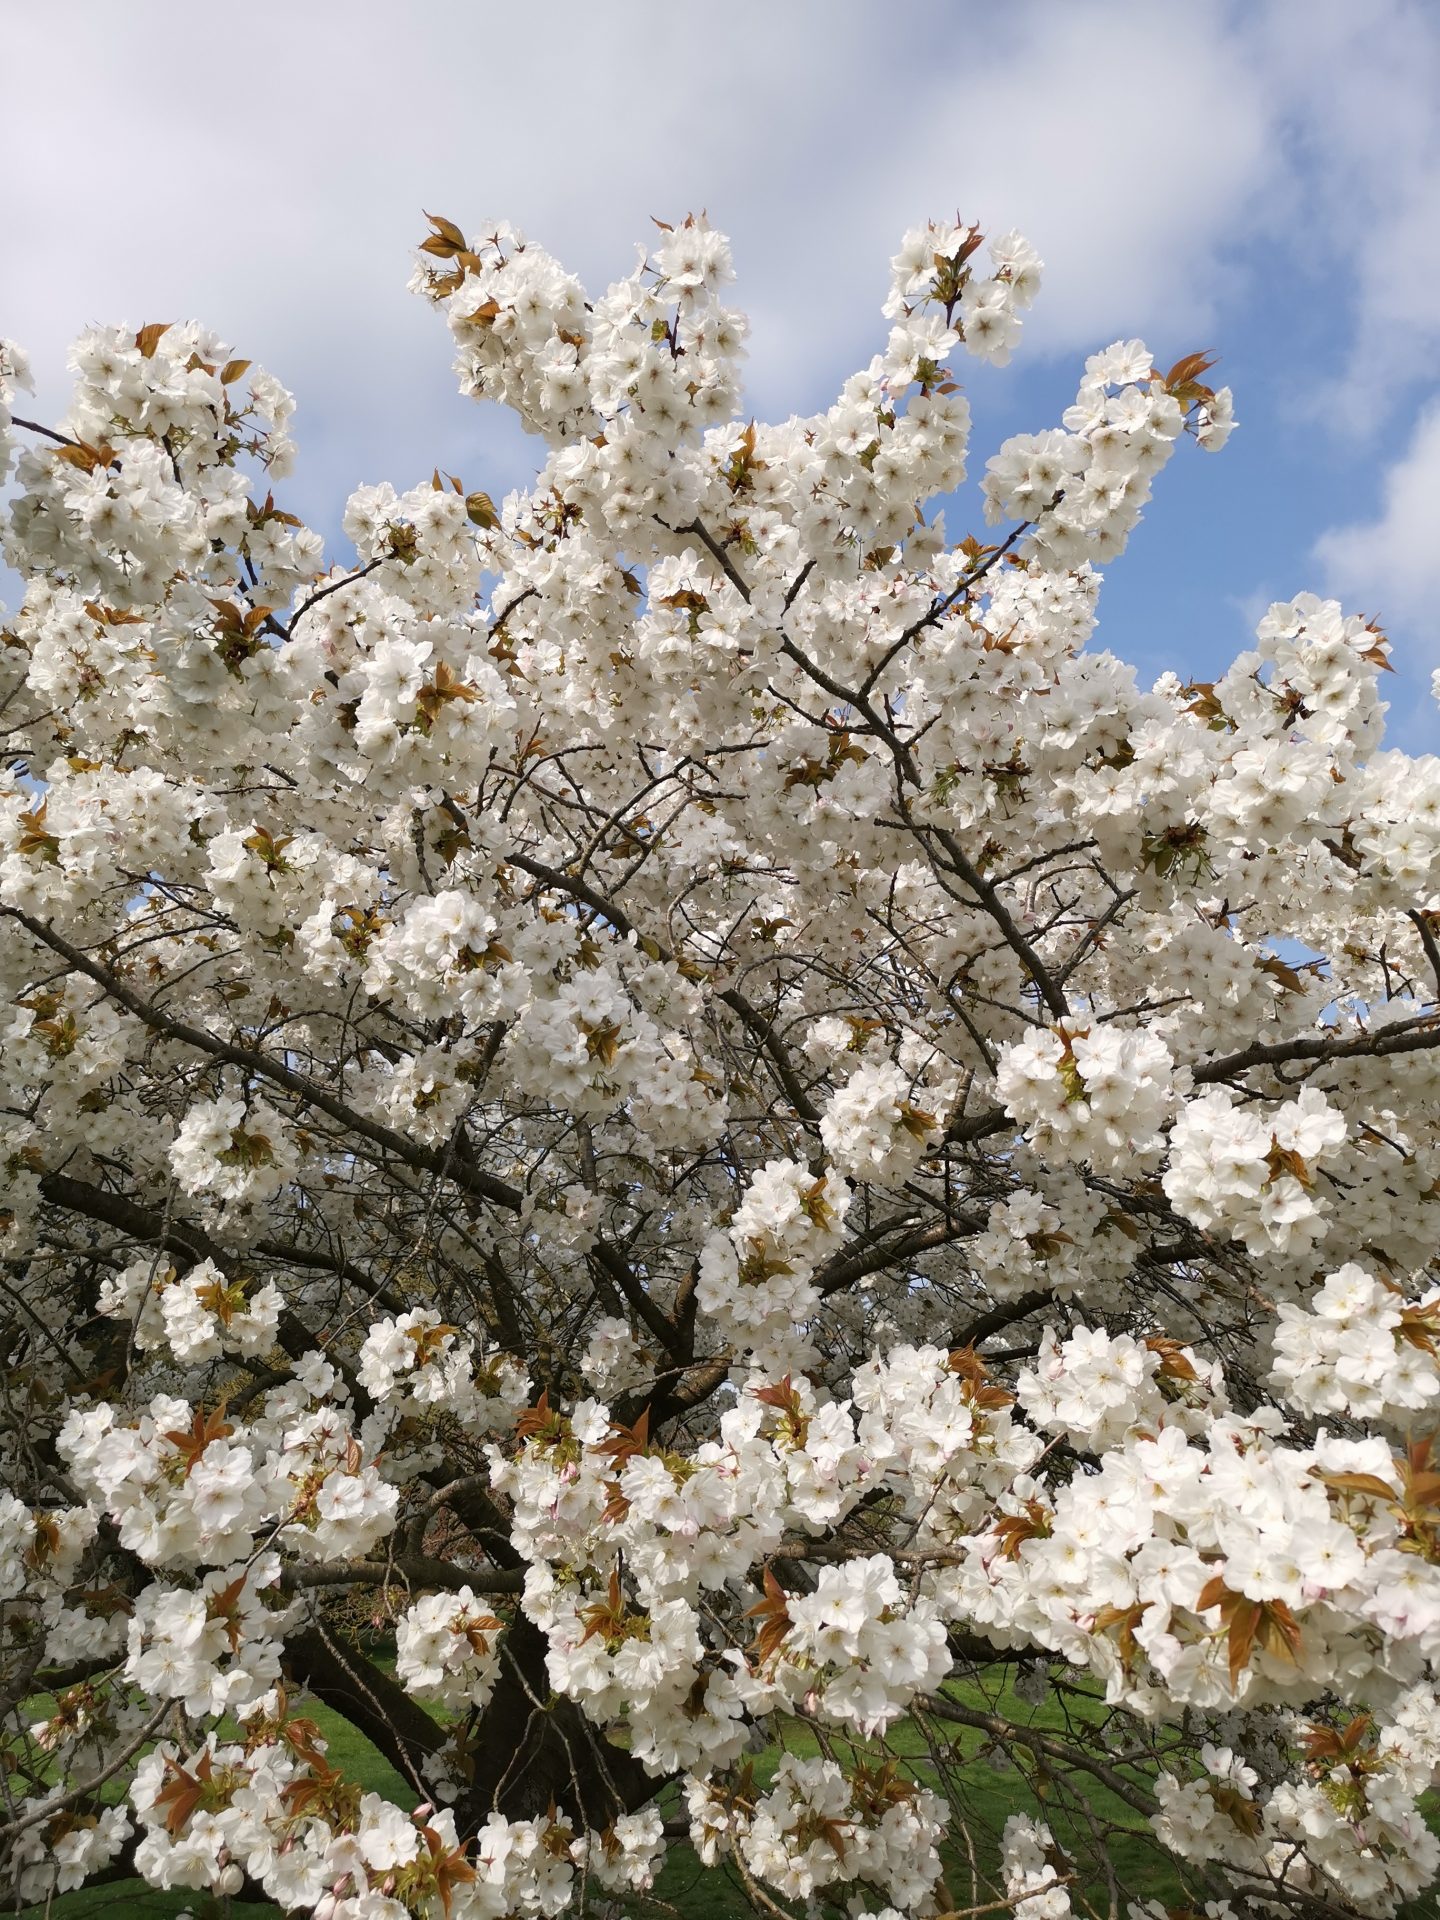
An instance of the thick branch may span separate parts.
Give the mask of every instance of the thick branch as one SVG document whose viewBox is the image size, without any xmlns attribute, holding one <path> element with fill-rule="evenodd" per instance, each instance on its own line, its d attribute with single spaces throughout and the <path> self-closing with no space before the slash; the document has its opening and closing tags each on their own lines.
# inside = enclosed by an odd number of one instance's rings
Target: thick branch
<svg viewBox="0 0 1440 1920">
<path fill-rule="evenodd" d="M 1013 1301 L 997 1304 L 964 1327 L 954 1331 L 946 1343 L 951 1348 L 978 1347 L 982 1342 L 1050 1304 L 1055 1296 L 1050 1290 L 1033 1290 Z"/>
<path fill-rule="evenodd" d="M 969 1214 L 913 1232 L 901 1240 L 878 1246 L 867 1246 L 859 1250 L 843 1249 L 815 1276 L 815 1283 L 823 1297 L 828 1297 L 871 1275 L 981 1231 L 985 1224 L 985 1215 Z"/>
<path fill-rule="evenodd" d="M 665 1781 L 652 1777 L 627 1751 L 611 1746 L 571 1700 L 554 1695 L 546 1668 L 546 1636 L 519 1611 L 501 1646 L 499 1676 L 473 1743 L 474 1775 L 456 1813 L 461 1831 L 474 1831 L 494 1809 L 514 1818 L 543 1816 L 554 1803 L 591 1828 L 605 1829 L 619 1815 L 646 1803 L 662 1790 Z"/>
<path fill-rule="evenodd" d="M 256 1241 L 249 1249 L 223 1249 L 195 1224 L 59 1171 L 42 1174 L 40 1182 L 41 1195 L 49 1204 L 109 1225 L 139 1242 L 161 1246 L 184 1257 L 209 1258 L 224 1270 L 249 1253 L 259 1258 L 308 1269 L 329 1272 L 399 1312 L 405 1303 L 386 1283 L 367 1274 L 339 1256 L 269 1240 Z"/>
<path fill-rule="evenodd" d="M 134 991 L 114 973 L 56 931 L 15 907 L 0 908 L 36 938 L 101 987 L 113 1000 L 154 1031 L 215 1059 L 219 1064 L 236 1066 L 281 1088 L 417 1170 L 446 1178 L 508 1211 L 519 1212 L 522 1201 L 521 1191 L 470 1165 L 456 1165 L 453 1157 L 431 1150 L 346 1105 L 342 1100 L 265 1054 L 219 1039 L 205 1030 L 169 1016 Z"/>
<path fill-rule="evenodd" d="M 520 1593 L 524 1576 L 517 1570 L 471 1570 L 419 1553 L 400 1555 L 388 1560 L 360 1559 L 331 1563 L 303 1563 L 288 1565 L 282 1570 L 281 1585 L 291 1591 L 346 1585 L 402 1586 L 418 1591 L 437 1589 L 455 1591 L 468 1586 L 473 1592 L 498 1595 Z"/>
<path fill-rule="evenodd" d="M 444 1731 L 411 1697 L 407 1691 L 346 1642 L 339 1641 L 318 1624 L 289 1637 L 285 1655 L 295 1680 L 361 1732 L 415 1787 L 422 1799 L 431 1792 L 421 1770 L 423 1761 L 444 1743 Z"/>
<path fill-rule="evenodd" d="M 1192 1070 L 1195 1084 L 1211 1084 L 1227 1080 L 1261 1066 L 1306 1062 L 1321 1064 L 1338 1059 L 1376 1057 L 1440 1049 L 1440 1016 L 1425 1016 L 1423 1025 L 1411 1023 L 1343 1039 L 1314 1035 L 1268 1044 L 1258 1042 L 1241 1051 L 1201 1065 Z"/>
</svg>

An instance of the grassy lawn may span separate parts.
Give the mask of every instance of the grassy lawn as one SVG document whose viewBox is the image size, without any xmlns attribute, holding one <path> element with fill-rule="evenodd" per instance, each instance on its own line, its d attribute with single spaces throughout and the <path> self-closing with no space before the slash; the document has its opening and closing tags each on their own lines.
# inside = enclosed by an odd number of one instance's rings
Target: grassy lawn
<svg viewBox="0 0 1440 1920">
<path fill-rule="evenodd" d="M 1057 1843 L 1079 1870 L 1074 1889 L 1078 1909 L 1085 1894 L 1107 1913 L 1110 1889 L 1098 1858 L 1108 1857 L 1121 1889 L 1178 1902 L 1184 1891 L 1167 1859 L 1143 1833 L 1141 1816 L 1100 1782 L 1085 1776 L 1078 1800 L 1064 1784 L 1028 1768 L 1023 1775 L 1003 1761 L 997 1766 L 984 1731 L 947 1724 L 939 1752 L 929 1750 L 922 1729 L 908 1719 L 892 1728 L 884 1746 L 912 1777 L 950 1802 L 949 1838 L 943 1851 L 947 1887 L 954 1905 L 963 1908 L 995 1898 L 1000 1834 L 1010 1813 L 1025 1812 L 1048 1820 Z M 689 1920 L 729 1920 L 751 1910 L 733 1866 L 704 1869 L 686 1844 L 674 1845 L 654 1892 Z M 1007 1686 L 988 1692 L 973 1684 L 951 1683 L 945 1690 L 957 1704 L 1065 1738 L 1083 1720 L 1096 1718 L 1096 1703 L 1064 1703 L 1052 1696 L 1038 1708 L 1024 1702 Z M 792 1720 L 783 1725 L 777 1745 L 756 1759 L 756 1778 L 763 1784 L 773 1775 L 782 1750 L 809 1757 L 822 1749 L 810 1725 Z M 848 1742 L 833 1742 L 835 1758 L 848 1758 Z M 865 1743 L 878 1758 L 880 1743 Z M 641 1916 L 645 1903 L 635 1902 L 633 1912 Z"/>
<path fill-rule="evenodd" d="M 58 1920 L 169 1920 L 187 1908 L 200 1919 L 228 1914 L 235 1920 L 274 1920 L 280 1910 L 268 1902 L 216 1901 L 209 1896 L 187 1891 L 159 1892 L 134 1879 L 79 1889 L 26 1911 L 36 1919 L 46 1913 Z M 413 1789 L 370 1743 L 339 1716 L 324 1706 L 307 1698 L 300 1710 L 320 1726 L 329 1743 L 329 1760 L 350 1779 L 407 1807 L 416 1804 Z M 32 1703 L 43 1714 L 44 1699 Z"/>
<path fill-rule="evenodd" d="M 1077 1871 L 1072 1890 L 1077 1910 L 1108 1914 L 1113 1891 L 1123 1916 L 1127 1898 L 1157 1897 L 1169 1904 L 1194 1896 L 1146 1834 L 1141 1815 L 1088 1774 L 1061 1780 L 1026 1762 L 1023 1774 L 1004 1764 L 997 1766 L 983 1730 L 947 1725 L 943 1746 L 932 1753 L 919 1726 L 906 1720 L 893 1729 L 884 1746 L 913 1778 L 949 1796 L 953 1811 L 945 1856 L 946 1880 L 954 1906 L 963 1908 L 995 1897 L 994 1878 L 1000 1832 L 1009 1813 L 1026 1812 L 1043 1816 Z M 752 1911 L 733 1867 L 703 1868 L 686 1842 L 674 1842 L 653 1897 L 631 1896 L 622 1905 L 637 1920 L 655 1920 L 678 1911 L 684 1920 L 736 1920 Z M 76 1891 L 52 1901 L 47 1912 L 59 1920 L 169 1920 L 188 1907 L 202 1920 L 275 1920 L 278 1910 L 268 1904 L 216 1903 L 204 1895 L 156 1892 L 134 1880 Z M 958 1705 L 1064 1738 L 1087 1721 L 1093 1724 L 1104 1709 L 1082 1694 L 1049 1695 L 1040 1707 L 1029 1706 L 1007 1687 L 991 1692 L 969 1683 L 952 1683 L 946 1690 Z M 330 1743 L 330 1758 L 350 1779 L 407 1807 L 415 1802 L 413 1790 L 365 1739 L 331 1711 L 307 1698 L 300 1710 L 317 1722 Z M 756 1780 L 768 1783 L 783 1750 L 810 1756 L 821 1750 L 812 1728 L 793 1720 L 782 1726 L 777 1744 L 755 1759 Z M 661 1803 L 668 1814 L 679 1809 L 672 1790 Z M 836 1757 L 846 1758 L 848 1742 L 835 1742 Z"/>
<path fill-rule="evenodd" d="M 1044 1779 L 1029 1781 L 982 1758 L 987 1736 L 972 1728 L 950 1727 L 939 1767 L 914 1723 L 901 1722 L 884 1745 L 912 1777 L 952 1797 L 954 1842 L 947 1850 L 947 1876 L 956 1904 L 963 1906 L 990 1897 L 985 1884 L 996 1863 L 999 1833 L 1011 1811 L 1041 1811 L 1036 1789 L 1048 1795 L 1044 1811 L 1061 1846 L 1072 1855 L 1107 1847 L 1121 1881 L 1178 1899 L 1178 1885 L 1164 1873 L 1158 1853 L 1132 1834 L 1139 1817 L 1097 1782 L 1088 1781 L 1084 1801 L 1068 1805 Z M 626 1903 L 636 1915 L 654 1920 L 658 1909 L 677 1908 L 690 1920 L 727 1920 L 750 1909 L 733 1867 L 706 1869 L 685 1842 L 674 1842 L 653 1900 L 637 1897 Z M 104 1915 L 122 1920 L 170 1920 L 188 1906 L 200 1917 L 215 1908 L 203 1895 L 155 1892 L 136 1880 L 77 1890 L 50 1903 L 54 1920 L 87 1920 Z M 330 1758 L 349 1778 L 406 1806 L 415 1803 L 413 1790 L 368 1741 L 327 1708 L 307 1698 L 299 1710 L 318 1723 L 330 1744 Z M 988 1696 L 973 1686 L 955 1686 L 952 1695 L 960 1704 L 1065 1735 L 1068 1715 L 1053 1698 L 1036 1710 L 1007 1690 Z M 785 1723 L 778 1744 L 756 1758 L 757 1781 L 767 1784 L 784 1749 L 808 1756 L 821 1751 L 813 1729 L 799 1721 Z M 230 1902 L 234 1920 L 260 1920 L 277 1912 L 272 1906 Z M 848 1742 L 837 1742 L 837 1757 L 847 1757 Z M 665 1811 L 679 1810 L 667 1795 Z"/>
</svg>

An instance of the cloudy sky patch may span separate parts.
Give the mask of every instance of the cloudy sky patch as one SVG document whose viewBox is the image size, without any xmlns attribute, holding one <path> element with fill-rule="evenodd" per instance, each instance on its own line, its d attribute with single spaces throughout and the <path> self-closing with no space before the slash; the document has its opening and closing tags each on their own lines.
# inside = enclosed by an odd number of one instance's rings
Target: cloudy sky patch
<svg viewBox="0 0 1440 1920">
<path fill-rule="evenodd" d="M 628 271 L 651 220 L 703 206 L 734 238 L 741 301 L 753 318 L 748 397 L 762 416 L 814 410 L 882 343 L 886 262 L 907 225 L 958 211 L 996 232 L 1018 226 L 1046 258 L 1046 281 L 1014 367 L 975 378 L 976 471 L 1005 432 L 1051 424 L 1072 392 L 1080 358 L 1118 336 L 1144 335 L 1164 361 L 1197 346 L 1217 348 L 1244 424 L 1221 460 L 1175 462 L 1103 601 L 1105 641 L 1149 670 L 1211 671 L 1245 642 L 1238 607 L 1315 586 L 1358 595 L 1392 630 L 1412 692 L 1440 660 L 1431 599 L 1440 424 L 1433 369 L 1440 333 L 1440 150 L 1432 104 L 1440 90 L 1440 16 L 1407 0 L 1301 0 L 1160 7 L 1143 0 L 1040 0 L 1007 8 L 916 0 L 737 0 L 725 10 L 556 0 L 545 6 L 254 0 L 242 13 L 158 0 L 6 8 L 5 209 L 0 215 L 0 329 L 30 346 L 50 413 L 63 409 L 65 343 L 89 321 L 203 318 L 296 391 L 301 455 L 290 502 L 333 538 L 350 487 L 386 477 L 406 486 L 437 464 L 495 492 L 526 480 L 537 453 L 503 418 L 455 396 L 444 326 L 404 288 L 426 207 L 473 228 L 489 215 L 513 218 L 595 288 Z M 1400 737 L 1414 746 L 1431 721 L 1410 699 Z"/>
</svg>

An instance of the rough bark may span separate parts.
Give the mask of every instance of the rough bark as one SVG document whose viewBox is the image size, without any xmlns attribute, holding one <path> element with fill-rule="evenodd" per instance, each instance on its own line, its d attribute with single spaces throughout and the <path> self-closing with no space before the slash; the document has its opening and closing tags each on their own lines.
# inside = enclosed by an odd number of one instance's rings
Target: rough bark
<svg viewBox="0 0 1440 1920">
<path fill-rule="evenodd" d="M 663 1786 L 627 1752 L 609 1745 L 573 1702 L 553 1696 L 545 1665 L 546 1640 L 540 1630 L 518 1610 L 502 1648 L 499 1678 L 475 1738 L 475 1777 L 456 1814 L 461 1830 L 473 1830 L 495 1809 L 514 1819 L 542 1815 L 554 1804 L 579 1824 L 598 1829 L 651 1799 Z"/>
</svg>

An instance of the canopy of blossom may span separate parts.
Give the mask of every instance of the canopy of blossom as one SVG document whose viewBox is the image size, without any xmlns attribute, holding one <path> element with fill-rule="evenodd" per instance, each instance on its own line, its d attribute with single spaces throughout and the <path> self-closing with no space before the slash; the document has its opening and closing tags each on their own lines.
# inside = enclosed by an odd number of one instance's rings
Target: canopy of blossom
<svg viewBox="0 0 1440 1920">
<path fill-rule="evenodd" d="M 0 346 L 0 470 L 12 473 L 3 552 L 26 586 L 0 647 L 0 1142 L 4 1333 L 0 1841 L 22 1902 L 101 1874 L 269 1899 L 322 1920 L 492 1920 L 644 1895 L 673 1841 L 737 1879 L 760 1910 L 924 1915 L 990 1903 L 1049 1920 L 1108 1882 L 1109 1911 L 1389 1915 L 1440 1873 L 1420 1804 L 1440 1755 L 1440 1284 L 1440 762 L 1381 751 L 1384 636 L 1329 601 L 1275 605 L 1222 680 L 1148 688 L 1091 638 L 1099 581 L 1182 439 L 1219 449 L 1233 417 L 1198 353 L 1163 371 L 1136 340 L 1093 356 L 1061 425 L 1006 441 L 983 471 L 984 538 L 952 539 L 935 502 L 965 479 L 969 414 L 950 357 L 1008 358 L 1041 271 L 1027 243 L 952 223 L 910 233 L 893 263 L 886 345 L 825 413 L 761 427 L 737 413 L 745 320 L 723 303 L 728 244 L 692 217 L 598 298 L 512 228 L 430 223 L 413 284 L 450 326 L 462 392 L 510 407 L 545 448 L 535 485 L 498 505 L 457 476 L 351 496 L 347 569 L 281 504 L 290 396 L 198 324 L 91 330 L 74 348 L 74 404 L 53 427 L 23 418 L 24 355 Z M 306 1690 L 372 1738 L 412 1787 L 397 1805 L 343 1777 L 302 1708 Z M 966 1797 L 977 1728 L 1049 1804 L 978 1835 Z"/>
</svg>

